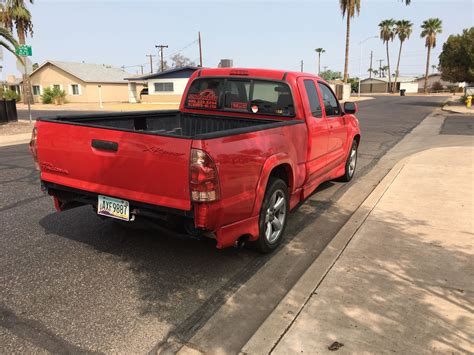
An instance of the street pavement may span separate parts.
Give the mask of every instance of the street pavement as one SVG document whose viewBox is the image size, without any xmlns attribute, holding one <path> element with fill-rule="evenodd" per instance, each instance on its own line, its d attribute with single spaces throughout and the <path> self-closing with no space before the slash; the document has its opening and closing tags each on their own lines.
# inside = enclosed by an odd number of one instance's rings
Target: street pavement
<svg viewBox="0 0 474 355">
<path fill-rule="evenodd" d="M 55 352 L 105 352 L 140 353 L 165 349 L 172 350 L 198 335 L 197 343 L 202 347 L 226 342 L 227 350 L 240 349 L 307 268 L 316 258 L 388 170 L 373 171 L 379 159 L 444 101 L 442 97 L 378 97 L 373 100 L 361 102 L 359 117 L 362 133 L 357 175 L 351 184 L 326 183 L 291 215 L 286 235 L 287 242 L 278 253 L 263 257 L 250 250 L 216 250 L 211 241 L 182 240 L 158 232 L 124 229 L 112 221 L 97 218 L 91 208 L 86 206 L 61 213 L 54 213 L 51 199 L 41 193 L 37 174 L 25 145 L 0 148 L 0 223 L 2 227 L 0 241 L 0 342 L 3 352 L 30 352 L 44 350 Z M 238 311 L 227 319 L 239 319 L 247 326 L 234 328 L 230 322 L 212 326 L 212 318 L 231 297 L 241 301 L 234 304 Z M 333 206 L 347 193 L 352 197 L 344 210 L 327 217 Z M 269 268 L 281 277 L 267 278 Z M 296 243 L 298 247 L 287 253 L 285 248 Z M 351 188 L 355 183 L 363 187 L 355 192 Z M 314 227 L 311 235 L 303 231 L 309 226 Z M 378 177 L 365 180 L 371 171 Z"/>
</svg>

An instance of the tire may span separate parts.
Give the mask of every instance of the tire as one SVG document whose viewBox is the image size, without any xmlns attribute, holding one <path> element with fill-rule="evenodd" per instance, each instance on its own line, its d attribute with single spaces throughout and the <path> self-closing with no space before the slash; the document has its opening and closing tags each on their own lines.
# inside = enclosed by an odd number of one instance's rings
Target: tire
<svg viewBox="0 0 474 355">
<path fill-rule="evenodd" d="M 352 143 L 347 160 L 346 159 L 345 170 L 345 174 L 338 179 L 343 182 L 348 182 L 353 178 L 355 171 L 357 163 L 358 145 L 358 143 L 355 139 Z"/>
<path fill-rule="evenodd" d="M 270 178 L 267 187 L 262 204 L 259 217 L 259 237 L 254 243 L 255 248 L 262 253 L 269 253 L 276 249 L 281 242 L 282 241 L 287 222 L 289 211 L 289 203 L 288 188 L 286 184 L 283 180 L 276 178 Z"/>
</svg>

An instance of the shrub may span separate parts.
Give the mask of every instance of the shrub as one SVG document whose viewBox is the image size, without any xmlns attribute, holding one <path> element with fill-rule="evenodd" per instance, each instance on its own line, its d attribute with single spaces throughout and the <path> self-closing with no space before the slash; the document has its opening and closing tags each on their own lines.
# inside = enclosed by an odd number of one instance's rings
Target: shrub
<svg viewBox="0 0 474 355">
<path fill-rule="evenodd" d="M 18 103 L 21 99 L 21 95 L 15 91 L 10 89 L 6 89 L 3 93 L 3 98 L 7 100 L 16 100 Z"/>
<path fill-rule="evenodd" d="M 441 83 L 440 81 L 438 81 L 434 82 L 431 86 L 431 90 L 434 91 L 439 91 L 444 89 L 444 87 Z"/>
<path fill-rule="evenodd" d="M 53 102 L 53 89 L 49 87 L 48 87 L 43 90 L 43 94 L 41 96 L 41 100 L 43 104 L 52 104 Z"/>
<path fill-rule="evenodd" d="M 41 99 L 43 104 L 50 104 L 54 103 L 58 105 L 62 104 L 65 102 L 66 92 L 57 87 L 51 88 L 49 87 L 44 89 L 43 94 L 42 96 L 41 94 Z"/>
</svg>

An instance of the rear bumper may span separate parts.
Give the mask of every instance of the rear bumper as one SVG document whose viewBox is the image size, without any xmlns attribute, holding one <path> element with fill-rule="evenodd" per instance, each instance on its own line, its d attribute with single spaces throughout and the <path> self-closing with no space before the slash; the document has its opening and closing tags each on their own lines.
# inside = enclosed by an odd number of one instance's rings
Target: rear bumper
<svg viewBox="0 0 474 355">
<path fill-rule="evenodd" d="M 82 190 L 42 180 L 41 183 L 43 189 L 54 198 L 55 207 L 59 212 L 84 205 L 97 206 L 98 197 L 99 193 Z M 235 246 L 236 242 L 243 236 L 247 236 L 249 240 L 257 240 L 259 233 L 258 221 L 259 215 L 217 228 L 213 233 L 217 242 L 217 248 L 221 249 L 228 247 Z M 194 210 L 189 211 L 154 205 L 144 203 L 137 201 L 129 200 L 131 213 L 140 216 L 159 222 L 166 222 L 186 219 L 190 225 L 194 225 Z"/>
<path fill-rule="evenodd" d="M 49 195 L 54 197 L 59 200 L 56 206 L 58 210 L 64 210 L 83 205 L 87 205 L 87 204 L 95 206 L 97 205 L 98 197 L 99 193 L 78 189 L 42 180 L 41 180 L 42 189 L 47 191 Z M 135 210 L 145 215 L 149 212 L 150 213 L 159 215 L 168 214 L 190 218 L 194 218 L 194 214 L 193 210 L 187 211 L 162 206 L 154 205 L 127 199 L 130 204 L 130 211 Z"/>
</svg>

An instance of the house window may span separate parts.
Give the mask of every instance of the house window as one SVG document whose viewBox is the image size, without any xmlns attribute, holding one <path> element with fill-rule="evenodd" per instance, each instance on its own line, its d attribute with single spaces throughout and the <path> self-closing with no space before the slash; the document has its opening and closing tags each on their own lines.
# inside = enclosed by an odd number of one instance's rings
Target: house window
<svg viewBox="0 0 474 355">
<path fill-rule="evenodd" d="M 59 89 L 57 90 L 61 89 L 61 85 L 59 84 L 54 84 L 53 87 L 55 89 Z"/>
<path fill-rule="evenodd" d="M 71 91 L 72 95 L 80 95 L 79 86 L 78 84 L 72 84 L 71 87 Z"/>
<path fill-rule="evenodd" d="M 41 87 L 38 85 L 33 85 L 32 87 L 33 93 L 33 95 L 41 95 Z"/>
<path fill-rule="evenodd" d="M 162 83 L 155 83 L 154 86 L 155 92 L 172 92 L 174 91 L 173 82 L 164 82 Z"/>
</svg>

